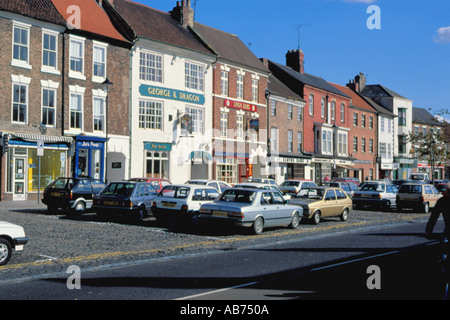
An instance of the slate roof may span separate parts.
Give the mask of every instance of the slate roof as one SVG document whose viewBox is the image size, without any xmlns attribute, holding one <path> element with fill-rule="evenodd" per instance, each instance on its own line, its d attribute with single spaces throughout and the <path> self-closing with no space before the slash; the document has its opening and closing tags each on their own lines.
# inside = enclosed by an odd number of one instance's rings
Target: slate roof
<svg viewBox="0 0 450 320">
<path fill-rule="evenodd" d="M 436 120 L 434 116 L 427 110 L 422 108 L 413 107 L 412 114 L 412 122 L 415 123 L 425 124 L 429 125 L 440 126 L 444 126 L 440 122 Z"/>
<path fill-rule="evenodd" d="M 333 87 L 334 86 L 352 99 L 352 103 L 351 101 L 352 106 L 362 109 L 365 109 L 373 112 L 377 110 L 370 104 L 361 96 L 359 94 L 348 87 L 336 84 L 333 83 Z"/>
<path fill-rule="evenodd" d="M 269 70 L 279 77 L 280 72 L 286 74 L 292 79 L 306 85 L 313 87 L 339 95 L 349 98 L 351 98 L 328 82 L 323 79 L 323 78 L 306 73 L 300 73 L 289 67 L 272 61 L 268 60 L 269 64 Z"/>
<path fill-rule="evenodd" d="M 5 11 L 21 15 L 38 20 L 62 26 L 66 26 L 66 22 L 60 14 L 53 4 L 51 0 L 0 0 L 0 11 Z"/>
<path fill-rule="evenodd" d="M 406 99 L 408 99 L 384 86 L 379 84 L 374 84 L 376 85 L 366 85 L 361 92 L 364 95 L 371 98 L 386 97 L 396 97 Z"/>
<path fill-rule="evenodd" d="M 302 97 L 298 95 L 290 89 L 272 74 L 270 74 L 268 80 L 268 91 L 273 94 L 281 96 L 289 99 L 301 101 L 299 102 L 306 102 Z"/>
<path fill-rule="evenodd" d="M 80 25 L 80 30 L 117 40 L 123 41 L 127 41 L 116 29 L 111 22 L 108 16 L 102 7 L 94 0 L 77 0 L 76 2 L 73 0 L 52 0 L 55 6 L 63 17 L 67 20 L 74 14 L 69 10 L 69 14 L 67 8 L 72 5 L 77 5 L 80 9 L 81 18 Z"/>
<path fill-rule="evenodd" d="M 167 13 L 144 5 L 136 2 L 125 0 L 114 0 L 114 8 L 125 20 L 134 31 L 136 36 L 159 42 L 184 48 L 202 53 L 212 55 L 211 51 L 197 39 L 189 29 L 184 28 L 180 25 Z"/>
<path fill-rule="evenodd" d="M 268 73 L 269 71 L 264 65 L 248 48 L 236 35 L 225 32 L 199 23 L 194 22 L 193 30 L 199 37 L 218 57 L 234 63 L 236 63 Z"/>
</svg>

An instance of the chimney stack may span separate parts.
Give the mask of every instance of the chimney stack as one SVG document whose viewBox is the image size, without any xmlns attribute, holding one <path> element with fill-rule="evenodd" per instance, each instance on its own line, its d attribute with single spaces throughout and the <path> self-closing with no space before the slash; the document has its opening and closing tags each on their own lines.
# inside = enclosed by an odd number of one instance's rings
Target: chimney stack
<svg viewBox="0 0 450 320">
<path fill-rule="evenodd" d="M 350 80 L 346 87 L 348 87 L 357 92 L 361 92 L 364 88 L 366 85 L 366 78 L 362 72 L 360 72 L 355 78 L 354 80 Z"/>
<path fill-rule="evenodd" d="M 176 1 L 176 7 L 174 7 L 172 11 L 169 12 L 172 18 L 185 28 L 189 27 L 193 27 L 194 21 L 194 12 L 192 8 L 191 7 L 191 1 L 189 0 L 185 1 L 183 0 L 180 5 L 180 1 Z"/>
<path fill-rule="evenodd" d="M 293 50 L 289 50 L 286 55 L 286 65 L 291 68 L 298 72 L 303 74 L 304 72 L 304 55 L 301 49 L 297 49 Z"/>
</svg>

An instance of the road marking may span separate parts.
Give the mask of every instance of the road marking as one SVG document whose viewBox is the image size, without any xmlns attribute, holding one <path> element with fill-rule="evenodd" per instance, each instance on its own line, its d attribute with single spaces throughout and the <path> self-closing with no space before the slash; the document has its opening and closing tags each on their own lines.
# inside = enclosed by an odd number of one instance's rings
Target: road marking
<svg viewBox="0 0 450 320">
<path fill-rule="evenodd" d="M 258 282 L 249 282 L 251 283 L 247 283 L 230 287 L 219 289 L 202 293 L 188 296 L 183 297 L 175 299 L 173 300 L 184 300 L 196 298 L 207 295 L 223 292 L 235 289 L 253 285 L 256 284 L 258 284 Z"/>
</svg>

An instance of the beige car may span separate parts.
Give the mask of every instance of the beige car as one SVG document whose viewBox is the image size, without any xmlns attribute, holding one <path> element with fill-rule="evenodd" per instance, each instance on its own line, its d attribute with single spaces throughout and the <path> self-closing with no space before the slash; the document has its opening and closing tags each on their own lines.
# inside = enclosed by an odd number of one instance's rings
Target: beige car
<svg viewBox="0 0 450 320">
<path fill-rule="evenodd" d="M 437 200 L 442 196 L 432 184 L 414 183 L 404 183 L 400 188 L 397 194 L 396 199 L 397 210 L 400 212 L 405 208 L 410 208 L 418 210 L 422 212 L 428 213 L 436 204 Z"/>
<path fill-rule="evenodd" d="M 314 224 L 318 224 L 323 217 L 334 217 L 338 216 L 342 221 L 346 221 L 352 209 L 352 200 L 342 189 L 334 187 L 312 187 L 310 188 L 305 188 L 300 190 L 295 197 L 290 200 L 289 203 L 299 205 L 303 207 L 303 217 L 306 218 L 311 219 Z"/>
</svg>

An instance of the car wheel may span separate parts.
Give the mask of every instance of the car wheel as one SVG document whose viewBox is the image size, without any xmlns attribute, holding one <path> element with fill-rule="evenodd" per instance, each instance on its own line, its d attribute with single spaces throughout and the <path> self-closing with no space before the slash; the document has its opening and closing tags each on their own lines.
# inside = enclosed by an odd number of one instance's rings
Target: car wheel
<svg viewBox="0 0 450 320">
<path fill-rule="evenodd" d="M 262 234 L 264 226 L 264 222 L 262 218 L 261 217 L 257 217 L 254 222 L 252 226 L 253 232 L 255 235 L 259 235 Z"/>
<path fill-rule="evenodd" d="M 312 219 L 313 224 L 317 225 L 318 224 L 319 224 L 321 218 L 321 214 L 320 211 L 315 211 L 317 212 L 314 212 Z"/>
<path fill-rule="evenodd" d="M 384 206 L 384 211 L 389 211 L 391 207 L 391 204 L 389 200 L 387 200 Z"/>
<path fill-rule="evenodd" d="M 0 238 L 0 266 L 4 265 L 8 263 L 11 257 L 12 253 L 12 248 L 10 243 L 6 239 Z"/>
<path fill-rule="evenodd" d="M 47 208 L 48 213 L 53 214 L 57 213 L 58 207 L 55 205 L 48 205 Z"/>
<path fill-rule="evenodd" d="M 297 229 L 300 223 L 300 219 L 299 214 L 298 212 L 295 212 L 292 218 L 291 222 L 289 226 L 292 229 Z"/>
<path fill-rule="evenodd" d="M 77 203 L 74 209 L 74 210 L 76 213 L 80 213 L 80 214 L 84 212 L 86 209 L 86 203 L 85 205 L 84 201 L 81 201 L 77 202 Z"/>
<path fill-rule="evenodd" d="M 347 208 L 345 208 L 341 214 L 340 216 L 340 220 L 342 221 L 346 221 L 348 218 L 348 214 L 349 212 Z"/>
<path fill-rule="evenodd" d="M 145 215 L 146 209 L 143 207 L 139 207 L 138 211 L 135 214 L 135 219 L 138 223 L 139 222 L 143 221 Z"/>
<path fill-rule="evenodd" d="M 425 204 L 424 202 L 423 209 L 424 213 L 428 213 L 429 211 L 429 204 L 427 201 Z"/>
</svg>

